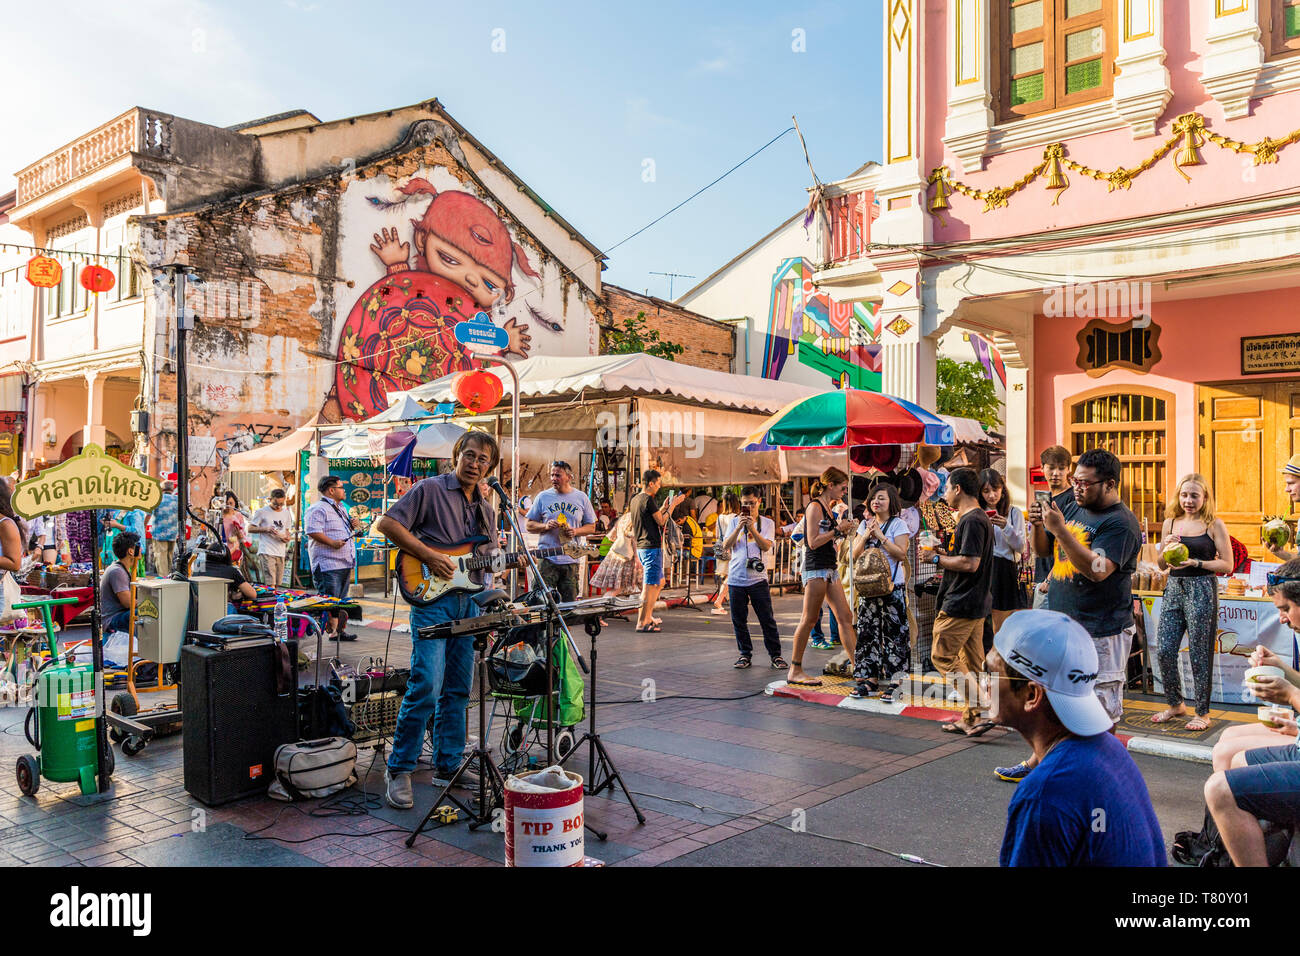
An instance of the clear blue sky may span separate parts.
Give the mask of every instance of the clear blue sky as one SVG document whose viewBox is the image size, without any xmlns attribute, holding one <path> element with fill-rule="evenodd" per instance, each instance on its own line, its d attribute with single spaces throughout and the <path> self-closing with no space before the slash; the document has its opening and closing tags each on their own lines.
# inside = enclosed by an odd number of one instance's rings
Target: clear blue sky
<svg viewBox="0 0 1300 956">
<path fill-rule="evenodd" d="M 343 3 L 336 0 L 264 0 L 254 3 L 203 3 L 196 0 L 133 0 L 124 4 L 60 3 L 55 28 L 42 16 L 3 14 L 5 56 L 0 62 L 0 191 L 11 190 L 16 169 L 136 104 L 223 126 L 299 107 L 329 120 L 435 98 L 599 248 L 608 248 L 700 188 L 781 131 L 796 113 L 822 181 L 840 178 L 867 161 L 881 158 L 881 0 L 815 3 L 731 2 L 611 2 Z M 720 184 L 645 234 L 612 252 L 605 280 L 667 296 L 668 282 L 651 271 L 707 275 L 804 205 L 810 177 L 792 133 Z M 645 159 L 654 161 L 654 182 L 643 182 Z M 806 52 L 793 51 L 796 30 L 803 31 Z M 678 295 L 696 280 L 678 279 L 673 292 Z"/>
</svg>

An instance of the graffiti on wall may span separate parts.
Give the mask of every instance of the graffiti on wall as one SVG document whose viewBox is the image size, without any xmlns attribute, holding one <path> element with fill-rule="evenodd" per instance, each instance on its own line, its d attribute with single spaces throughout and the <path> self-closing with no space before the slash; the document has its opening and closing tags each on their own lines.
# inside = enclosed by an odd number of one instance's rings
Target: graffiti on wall
<svg viewBox="0 0 1300 956">
<path fill-rule="evenodd" d="M 780 381 L 792 358 L 799 364 L 829 377 L 835 387 L 851 387 L 879 392 L 881 388 L 881 326 L 876 314 L 879 304 L 859 301 L 839 304 L 813 286 L 813 265 L 799 256 L 782 260 L 773 276 L 767 333 L 764 348 L 763 377 Z"/>
<path fill-rule="evenodd" d="M 230 456 L 248 451 L 260 445 L 272 443 L 286 436 L 294 430 L 291 426 L 281 423 L 243 421 L 229 423 L 227 434 L 216 442 L 216 455 L 220 469 L 223 473 L 228 469 Z"/>
<path fill-rule="evenodd" d="M 419 175 L 384 191 L 383 178 L 358 184 L 366 189 L 364 204 L 353 218 L 359 228 L 348 233 L 368 241 L 367 260 L 371 275 L 379 275 L 355 301 L 339 334 L 334 395 L 342 415 L 353 420 L 366 419 L 387 408 L 389 394 L 471 367 L 471 357 L 454 338 L 454 325 L 484 311 L 506 334 L 505 356 L 525 358 L 540 345 L 553 354 L 566 327 L 560 283 L 545 283 L 538 254 L 522 247 L 504 218 L 486 201 L 467 191 L 446 170 L 434 170 L 430 178 L 441 178 L 439 186 Z M 585 333 L 579 354 L 588 353 Z"/>
</svg>

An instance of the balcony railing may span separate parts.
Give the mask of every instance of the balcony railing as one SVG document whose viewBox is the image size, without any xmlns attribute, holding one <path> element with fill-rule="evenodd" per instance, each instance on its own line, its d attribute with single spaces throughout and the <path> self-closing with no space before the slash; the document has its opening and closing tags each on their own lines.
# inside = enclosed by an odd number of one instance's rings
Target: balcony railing
<svg viewBox="0 0 1300 956">
<path fill-rule="evenodd" d="M 134 152 L 164 157 L 170 154 L 171 116 L 140 109 L 133 109 L 18 172 L 17 206 L 31 202 L 43 195 Z"/>
<path fill-rule="evenodd" d="M 876 217 L 873 190 L 860 191 L 827 197 L 827 214 L 830 237 L 830 265 L 841 264 L 865 257 L 869 248 L 871 220 Z"/>
</svg>

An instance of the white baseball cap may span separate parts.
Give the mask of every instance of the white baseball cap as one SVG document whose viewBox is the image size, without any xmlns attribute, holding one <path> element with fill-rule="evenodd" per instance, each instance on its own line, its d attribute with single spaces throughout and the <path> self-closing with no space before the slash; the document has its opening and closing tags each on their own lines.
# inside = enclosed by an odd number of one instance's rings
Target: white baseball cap
<svg viewBox="0 0 1300 956">
<path fill-rule="evenodd" d="M 1099 669 L 1098 656 L 1091 636 L 1078 622 L 1062 613 L 1046 610 L 1023 610 L 1009 616 L 995 636 L 994 645 L 1003 660 L 1022 675 L 1045 687 L 1048 699 L 1061 723 L 1071 732 L 1080 736 L 1090 736 L 1110 731 L 1114 722 L 1104 709 L 1094 691 Z"/>
</svg>

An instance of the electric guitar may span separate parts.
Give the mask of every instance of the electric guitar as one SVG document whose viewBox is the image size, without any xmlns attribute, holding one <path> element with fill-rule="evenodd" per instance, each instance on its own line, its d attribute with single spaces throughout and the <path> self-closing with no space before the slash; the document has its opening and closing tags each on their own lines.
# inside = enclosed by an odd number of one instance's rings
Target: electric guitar
<svg viewBox="0 0 1300 956">
<path fill-rule="evenodd" d="M 483 571 L 498 573 L 516 563 L 522 552 L 502 552 L 481 556 L 475 554 L 475 549 L 489 540 L 484 536 L 476 536 L 448 549 L 436 548 L 432 549 L 451 560 L 455 570 L 451 578 L 438 578 L 423 561 L 405 551 L 399 551 L 396 563 L 396 577 L 399 590 L 404 600 L 411 605 L 421 607 L 428 606 L 445 594 L 461 592 L 466 593 L 478 593 L 487 587 L 471 580 L 471 574 Z M 575 558 L 600 556 L 598 548 L 577 544 L 576 539 L 565 546 L 530 549 L 535 558 L 548 558 L 562 555 Z"/>
</svg>

